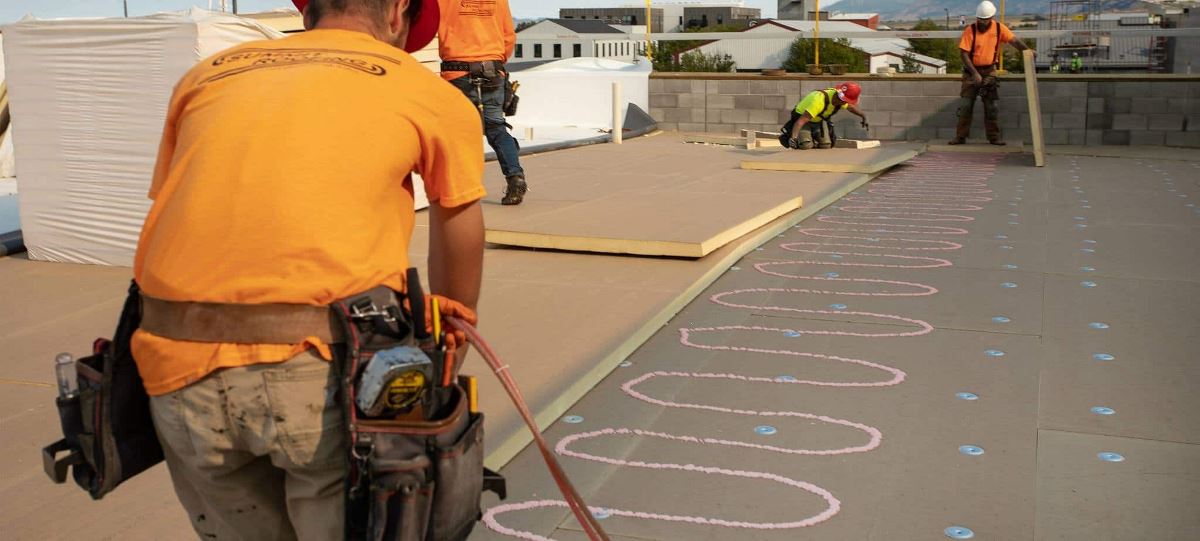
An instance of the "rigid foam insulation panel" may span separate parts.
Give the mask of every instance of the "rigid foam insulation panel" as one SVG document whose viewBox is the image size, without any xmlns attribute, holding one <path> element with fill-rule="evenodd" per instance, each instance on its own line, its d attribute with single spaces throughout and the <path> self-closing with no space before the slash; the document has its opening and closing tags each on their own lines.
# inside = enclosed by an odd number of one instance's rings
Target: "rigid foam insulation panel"
<svg viewBox="0 0 1200 541">
<path fill-rule="evenodd" d="M 678 190 L 623 191 L 614 195 L 572 205 L 547 213 L 511 222 L 487 231 L 487 242 L 505 245 L 562 250 L 659 256 L 701 257 L 801 206 L 802 197 L 772 194 L 693 192 Z"/>
<path fill-rule="evenodd" d="M 807 151 L 787 150 L 774 153 L 751 160 L 744 160 L 741 164 L 742 169 L 776 171 L 817 172 L 832 172 L 874 174 L 904 162 L 918 155 L 922 149 L 920 146 L 901 144 L 869 149 L 845 149 L 839 148 Z"/>
</svg>

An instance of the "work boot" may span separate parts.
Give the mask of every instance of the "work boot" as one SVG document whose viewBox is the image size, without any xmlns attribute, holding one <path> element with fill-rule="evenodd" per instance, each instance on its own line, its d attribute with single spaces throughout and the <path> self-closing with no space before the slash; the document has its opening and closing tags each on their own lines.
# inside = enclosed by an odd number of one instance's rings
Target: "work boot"
<svg viewBox="0 0 1200 541">
<path fill-rule="evenodd" d="M 524 196 L 528 190 L 524 175 L 514 175 L 506 178 L 507 187 L 504 196 L 501 201 L 502 205 L 510 206 L 521 204 Z"/>
<path fill-rule="evenodd" d="M 1000 146 L 1004 146 L 1007 144 L 1005 141 L 997 139 L 993 139 L 988 142 L 992 145 Z"/>
<path fill-rule="evenodd" d="M 962 145 L 966 143 L 966 139 L 959 137 L 957 137 L 948 142 L 949 145 Z"/>
</svg>

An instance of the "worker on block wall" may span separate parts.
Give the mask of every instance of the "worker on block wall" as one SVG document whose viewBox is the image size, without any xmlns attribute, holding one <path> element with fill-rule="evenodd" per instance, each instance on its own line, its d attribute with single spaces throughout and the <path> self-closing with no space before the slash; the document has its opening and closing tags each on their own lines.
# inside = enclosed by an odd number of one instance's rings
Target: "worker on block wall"
<svg viewBox="0 0 1200 541">
<path fill-rule="evenodd" d="M 857 107 L 861 92 L 861 86 L 853 82 L 845 82 L 836 87 L 811 92 L 802 99 L 791 112 L 791 118 L 782 128 L 779 137 L 780 143 L 786 148 L 802 150 L 832 148 L 836 143 L 836 136 L 831 119 L 840 111 L 846 110 L 860 117 L 862 127 L 865 131 L 870 128 L 865 115 Z"/>
<path fill-rule="evenodd" d="M 509 132 L 505 116 L 513 94 L 505 62 L 512 55 L 516 40 L 514 25 L 507 0 L 475 0 L 468 2 L 457 0 L 438 0 L 441 11 L 441 21 L 438 33 L 442 77 L 463 92 L 479 110 L 484 123 L 484 133 L 496 156 L 506 180 L 506 190 L 502 200 L 503 205 L 519 205 L 528 189 L 524 171 L 520 164 L 518 144 Z"/>
<path fill-rule="evenodd" d="M 1030 48 L 1014 35 L 1008 27 L 994 20 L 997 10 L 992 2 L 986 0 L 977 5 L 976 22 L 963 31 L 959 46 L 964 68 L 960 104 L 957 113 L 956 137 L 949 143 L 953 145 L 964 144 L 970 134 L 976 97 L 983 102 L 987 141 L 994 145 L 1004 145 L 999 120 L 997 66 L 1001 46 L 1009 42 L 1021 52 Z"/>
</svg>

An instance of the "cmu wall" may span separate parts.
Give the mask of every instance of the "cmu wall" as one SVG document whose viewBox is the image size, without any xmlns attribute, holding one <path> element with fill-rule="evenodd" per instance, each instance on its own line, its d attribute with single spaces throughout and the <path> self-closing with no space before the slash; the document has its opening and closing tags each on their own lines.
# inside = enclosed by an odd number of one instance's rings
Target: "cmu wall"
<svg viewBox="0 0 1200 541">
<path fill-rule="evenodd" d="M 908 75 L 891 77 L 847 76 L 842 78 L 798 76 L 769 77 L 755 74 L 682 74 L 654 73 L 650 81 L 650 113 L 662 129 L 690 132 L 735 133 L 742 128 L 776 132 L 789 117 L 789 112 L 803 94 L 847 80 L 857 80 L 864 88 L 860 105 L 872 126 L 869 134 L 862 131 L 855 116 L 843 112 L 834 119 L 840 137 L 892 140 L 947 140 L 953 137 L 961 83 L 958 77 Z M 1095 76 L 1047 75 L 1038 77 L 1046 144 L 1097 145 L 1160 145 L 1200 148 L 1200 75 L 1121 75 Z M 1031 142 L 1024 79 L 1019 75 L 1002 76 L 1000 86 L 1001 125 L 1007 140 Z M 984 139 L 982 105 L 977 102 L 971 138 Z"/>
</svg>

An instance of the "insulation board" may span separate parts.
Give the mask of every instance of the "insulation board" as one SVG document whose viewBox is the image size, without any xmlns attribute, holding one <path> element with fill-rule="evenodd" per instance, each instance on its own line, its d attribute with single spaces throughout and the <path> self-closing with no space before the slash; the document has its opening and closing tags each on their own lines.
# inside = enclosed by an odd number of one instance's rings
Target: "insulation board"
<svg viewBox="0 0 1200 541">
<path fill-rule="evenodd" d="M 878 173 L 915 157 L 919 154 L 921 148 L 910 145 L 896 145 L 870 149 L 859 150 L 849 149 L 835 149 L 800 151 L 790 150 L 775 153 L 756 160 L 744 160 L 741 164 L 742 169 L 755 170 L 808 172 L 836 172 L 870 174 Z"/>
</svg>

